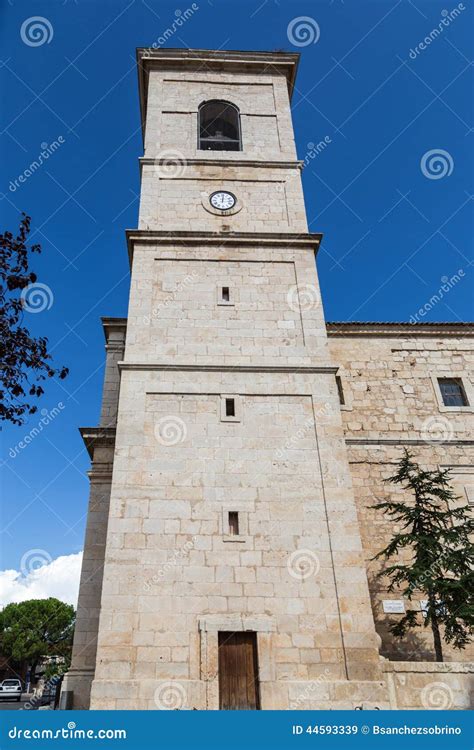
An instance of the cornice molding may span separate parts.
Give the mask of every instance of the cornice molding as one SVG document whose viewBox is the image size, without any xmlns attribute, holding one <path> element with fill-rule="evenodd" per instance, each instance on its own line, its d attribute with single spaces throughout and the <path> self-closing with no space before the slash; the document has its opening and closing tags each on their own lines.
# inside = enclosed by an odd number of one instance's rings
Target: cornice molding
<svg viewBox="0 0 474 750">
<path fill-rule="evenodd" d="M 441 662 L 432 662 L 422 661 L 418 662 L 410 661 L 391 661 L 384 658 L 381 662 L 382 671 L 386 673 L 388 672 L 405 673 L 422 673 L 425 675 L 428 673 L 438 674 L 449 673 L 474 673 L 474 662 L 459 662 L 461 661 L 439 663 Z"/>
<path fill-rule="evenodd" d="M 451 337 L 457 338 L 474 335 L 474 323 L 469 322 L 451 323 L 418 323 L 414 324 L 406 323 L 382 323 L 374 322 L 358 323 L 330 322 L 325 325 L 329 337 L 362 336 L 377 336 L 384 335 L 391 337 L 398 335 L 410 335 L 415 338 L 422 336 Z M 116 318 L 108 317 L 102 319 L 103 325 L 110 330 L 120 330 L 125 334 L 127 326 L 127 318 Z"/>
<path fill-rule="evenodd" d="M 87 473 L 91 484 L 100 484 L 111 481 L 112 477 L 112 466 L 108 469 L 92 469 Z"/>
<path fill-rule="evenodd" d="M 85 427 L 79 428 L 79 431 L 83 440 L 91 460 L 93 460 L 95 447 L 109 447 L 113 449 L 115 444 L 116 426 L 112 427 Z"/>
<path fill-rule="evenodd" d="M 127 318 L 101 317 L 101 321 L 103 326 L 104 334 L 107 346 L 113 347 L 120 346 L 119 341 L 110 342 L 111 333 L 122 333 L 123 343 L 125 342 L 125 338 L 127 326 Z"/>
<path fill-rule="evenodd" d="M 450 337 L 463 338 L 474 335 L 474 323 L 470 322 L 451 323 L 445 322 L 423 323 L 396 322 L 392 323 L 384 322 L 327 322 L 326 327 L 328 337 L 365 337 L 369 336 L 394 338 L 399 337 L 408 338 L 431 337 Z"/>
<path fill-rule="evenodd" d="M 401 446 L 409 445 L 424 446 L 432 449 L 435 444 L 435 441 L 430 442 L 422 439 L 413 439 L 397 438 L 386 439 L 382 438 L 378 439 L 358 438 L 347 438 L 346 436 L 345 441 L 346 445 L 363 447 L 364 446 L 372 447 L 373 446 Z M 451 439 L 439 443 L 439 445 L 474 445 L 474 440 L 464 439 Z"/>
<path fill-rule="evenodd" d="M 277 365 L 273 366 L 269 365 L 220 365 L 192 364 L 188 365 L 182 364 L 177 364 L 118 362 L 117 364 L 120 370 L 149 371 L 186 371 L 209 372 L 233 372 L 274 373 L 311 374 L 316 373 L 336 375 L 338 367 L 330 365 L 312 366 L 281 366 Z"/>
<path fill-rule="evenodd" d="M 228 232 L 176 231 L 165 231 L 145 229 L 128 229 L 126 234 L 130 265 L 132 265 L 134 245 L 138 243 L 145 243 L 157 245 L 172 245 L 185 247 L 199 245 L 224 247 L 228 246 L 251 247 L 285 247 L 293 249 L 313 249 L 316 255 L 319 248 L 323 235 L 319 233 L 288 233 Z"/>
<path fill-rule="evenodd" d="M 214 169 L 220 167 L 231 167 L 236 166 L 240 167 L 273 168 L 296 168 L 302 170 L 304 165 L 304 160 L 264 161 L 250 158 L 246 159 L 239 158 L 234 160 L 217 158 L 207 159 L 203 157 L 185 157 L 184 160 L 187 166 L 191 165 L 208 166 Z M 155 165 L 166 164 L 170 161 L 164 158 L 144 157 L 139 157 L 140 167 L 144 165 Z M 176 177 L 170 177 L 169 179 L 176 179 Z M 166 179 L 165 176 L 160 179 Z"/>
</svg>

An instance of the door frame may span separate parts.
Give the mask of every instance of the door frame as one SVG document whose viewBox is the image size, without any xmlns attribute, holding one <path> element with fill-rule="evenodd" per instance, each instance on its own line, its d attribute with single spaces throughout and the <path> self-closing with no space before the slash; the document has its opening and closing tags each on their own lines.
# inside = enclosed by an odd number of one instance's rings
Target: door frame
<svg viewBox="0 0 474 750">
<path fill-rule="evenodd" d="M 208 616 L 198 621 L 201 641 L 200 679 L 206 683 L 206 710 L 220 710 L 219 695 L 218 633 L 222 631 L 233 632 L 252 631 L 256 634 L 259 693 L 259 701 L 260 709 L 264 709 L 265 687 L 263 683 L 275 681 L 275 664 L 271 657 L 272 645 L 272 633 L 276 632 L 276 625 L 275 618 L 268 616 L 240 617 L 236 615 L 217 615 Z"/>
</svg>

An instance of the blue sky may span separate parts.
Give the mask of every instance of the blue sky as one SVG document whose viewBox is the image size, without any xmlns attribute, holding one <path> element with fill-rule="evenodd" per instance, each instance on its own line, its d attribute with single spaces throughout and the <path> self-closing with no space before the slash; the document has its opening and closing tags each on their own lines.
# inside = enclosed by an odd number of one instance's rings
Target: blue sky
<svg viewBox="0 0 474 750">
<path fill-rule="evenodd" d="M 424 319 L 451 321 L 472 319 L 472 66 L 472 4 L 402 0 L 301 2 L 293 0 L 198 0 L 198 8 L 170 39 L 166 46 L 182 47 L 300 51 L 302 57 L 292 106 L 299 158 L 306 158 L 310 144 L 326 139 L 327 146 L 309 162 L 303 177 L 310 230 L 325 233 L 318 263 L 326 316 L 330 320 L 409 320 L 439 289 L 443 281 L 462 270 L 462 278 Z M 37 414 L 22 428 L 7 427 L 3 433 L 5 461 L 2 471 L 1 567 L 31 571 L 29 551 L 39 549 L 45 561 L 82 550 L 88 489 L 88 458 L 77 428 L 97 424 L 104 362 L 103 337 L 100 315 L 126 316 L 129 278 L 124 229 L 136 227 L 139 186 L 138 158 L 142 152 L 134 48 L 153 44 L 192 3 L 161 0 L 38 0 L 2 0 L 0 20 L 2 109 L 0 131 L 2 229 L 16 230 L 21 209 L 31 214 L 35 240 L 41 243 L 44 252 L 33 261 L 40 280 L 51 289 L 50 308 L 27 318 L 32 331 L 48 335 L 57 365 L 67 364 L 72 372 L 63 384 L 50 383 L 39 408 L 52 409 L 62 402 L 59 415 L 24 450 L 13 450 L 38 422 Z M 46 144 L 60 143 L 45 164 L 22 183 L 17 180 Z M 289 39 L 288 24 L 300 17 L 309 17 L 310 35 L 300 47 Z M 41 15 L 45 43 L 26 43 L 29 18 Z M 442 29 L 422 50 L 419 45 L 445 19 Z M 433 162 L 429 152 L 442 153 Z M 445 14 L 456 8 L 456 18 Z"/>
</svg>

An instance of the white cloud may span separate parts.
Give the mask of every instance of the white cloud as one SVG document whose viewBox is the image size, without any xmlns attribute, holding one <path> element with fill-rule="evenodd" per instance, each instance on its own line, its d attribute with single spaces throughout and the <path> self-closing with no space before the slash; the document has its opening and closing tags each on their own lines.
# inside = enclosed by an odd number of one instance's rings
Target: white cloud
<svg viewBox="0 0 474 750">
<path fill-rule="evenodd" d="M 70 604 L 77 605 L 81 565 L 83 552 L 59 557 L 50 561 L 46 558 L 39 567 L 35 567 L 35 562 L 30 568 L 23 563 L 29 561 L 25 555 L 22 561 L 22 570 L 18 571 L 13 569 L 0 571 L 0 608 L 12 602 L 20 602 L 30 599 L 40 599 L 53 597 Z M 43 551 L 33 550 L 35 554 Z M 40 557 L 36 555 L 36 561 Z"/>
</svg>

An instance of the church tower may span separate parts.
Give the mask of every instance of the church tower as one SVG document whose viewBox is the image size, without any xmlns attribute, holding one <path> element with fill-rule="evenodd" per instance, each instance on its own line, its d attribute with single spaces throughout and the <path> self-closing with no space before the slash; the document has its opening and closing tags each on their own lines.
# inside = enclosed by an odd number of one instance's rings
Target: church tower
<svg viewBox="0 0 474 750">
<path fill-rule="evenodd" d="M 166 49 L 137 51 L 145 151 L 141 165 L 140 228 L 127 232 L 132 273 L 128 321 L 105 320 L 108 354 L 102 426 L 82 431 L 93 460 L 91 476 L 99 487 L 90 511 L 73 659 L 65 688 L 74 693 L 74 707 L 89 707 L 96 709 L 343 708 L 387 705 L 342 425 L 334 365 L 329 356 L 315 261 L 322 235 L 308 233 L 301 179 L 302 162 L 296 156 L 290 103 L 298 62 L 297 54 Z"/>
</svg>

